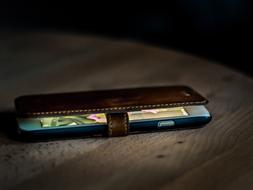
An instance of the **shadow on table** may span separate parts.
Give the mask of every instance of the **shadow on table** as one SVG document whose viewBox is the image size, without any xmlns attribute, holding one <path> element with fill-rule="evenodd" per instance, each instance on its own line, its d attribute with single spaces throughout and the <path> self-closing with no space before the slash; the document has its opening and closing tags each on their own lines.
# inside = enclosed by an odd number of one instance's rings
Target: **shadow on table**
<svg viewBox="0 0 253 190">
<path fill-rule="evenodd" d="M 15 112 L 13 111 L 9 111 L 9 110 L 7 111 L 0 111 L 0 122 L 1 120 L 0 129 L 0 133 L 1 133 L 11 139 L 17 139 L 17 126 Z"/>
</svg>

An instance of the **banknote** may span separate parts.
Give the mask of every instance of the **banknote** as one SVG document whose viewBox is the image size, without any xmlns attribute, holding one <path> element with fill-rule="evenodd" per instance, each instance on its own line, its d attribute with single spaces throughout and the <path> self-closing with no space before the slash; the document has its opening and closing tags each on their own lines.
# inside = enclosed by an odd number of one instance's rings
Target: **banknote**
<svg viewBox="0 0 253 190">
<path fill-rule="evenodd" d="M 86 124 L 94 124 L 101 123 L 99 124 L 106 123 L 106 119 L 105 114 L 85 114 L 83 115 L 64 116 L 54 117 L 50 117 L 40 118 L 40 121 L 42 125 L 42 127 L 51 127 L 64 126 L 68 126 L 73 125 L 73 126 L 77 125 Z"/>
<path fill-rule="evenodd" d="M 42 125 L 42 127 L 48 127 L 67 126 L 76 126 L 86 124 L 86 125 L 99 124 L 106 124 L 106 115 L 103 113 L 98 113 L 96 114 L 89 114 L 66 116 L 50 117 L 40 118 L 40 121 Z M 188 115 L 188 114 L 183 107 L 177 107 L 173 108 L 152 109 L 137 111 L 128 113 L 130 122 L 131 121 L 141 120 L 156 119 L 167 118 L 171 117 L 182 116 Z"/>
</svg>

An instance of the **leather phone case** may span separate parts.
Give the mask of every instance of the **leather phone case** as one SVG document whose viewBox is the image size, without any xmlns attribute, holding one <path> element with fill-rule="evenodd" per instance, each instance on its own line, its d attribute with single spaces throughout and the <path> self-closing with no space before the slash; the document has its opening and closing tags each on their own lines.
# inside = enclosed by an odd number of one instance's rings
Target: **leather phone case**
<svg viewBox="0 0 253 190">
<path fill-rule="evenodd" d="M 183 106 L 194 105 L 202 105 L 208 102 L 204 97 L 192 89 L 186 86 L 168 86 L 166 87 L 154 87 L 138 88 L 126 89 L 106 90 L 98 91 L 76 92 L 66 93 L 50 94 L 32 95 L 22 96 L 15 99 L 15 105 L 17 113 L 19 117 L 42 117 L 51 116 L 74 115 L 93 113 L 105 113 L 106 115 L 108 127 L 107 132 L 107 136 L 123 136 L 128 134 L 129 128 L 128 111 L 139 111 L 145 109 L 163 108 Z"/>
</svg>

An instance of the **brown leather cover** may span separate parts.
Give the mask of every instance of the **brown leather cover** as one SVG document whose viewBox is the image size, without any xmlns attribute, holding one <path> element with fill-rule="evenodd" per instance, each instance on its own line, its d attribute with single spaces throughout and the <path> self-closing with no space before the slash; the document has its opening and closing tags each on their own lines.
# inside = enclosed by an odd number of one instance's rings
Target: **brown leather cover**
<svg viewBox="0 0 253 190">
<path fill-rule="evenodd" d="M 207 100 L 191 88 L 184 86 L 169 86 L 167 87 L 156 87 L 142 88 L 124 89 L 112 90 L 94 91 L 67 93 L 34 95 L 22 96 L 15 99 L 15 104 L 18 115 L 24 117 L 31 117 L 35 116 L 37 117 L 61 115 L 70 115 L 92 113 L 106 113 L 125 112 L 146 109 L 170 107 L 206 104 Z"/>
<path fill-rule="evenodd" d="M 206 104 L 207 100 L 191 88 L 184 86 L 169 86 L 167 87 L 158 87 L 140 88 L 128 89 L 108 90 L 98 91 L 78 92 L 70 93 L 52 94 L 36 95 L 22 96 L 15 99 L 16 110 L 19 117 L 40 117 L 62 115 L 72 115 L 92 113 L 103 113 L 107 114 L 108 132 L 108 136 L 123 136 L 128 134 L 128 123 L 127 111 L 135 111 L 145 109 L 161 108 L 194 105 Z"/>
</svg>

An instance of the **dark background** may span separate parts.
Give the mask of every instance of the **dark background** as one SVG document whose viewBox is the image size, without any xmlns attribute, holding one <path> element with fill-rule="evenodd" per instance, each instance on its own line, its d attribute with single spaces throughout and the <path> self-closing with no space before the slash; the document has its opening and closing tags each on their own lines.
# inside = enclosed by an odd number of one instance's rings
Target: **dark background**
<svg viewBox="0 0 253 190">
<path fill-rule="evenodd" d="M 184 0 L 170 1 L 166 4 L 153 3 L 148 9 L 134 4 L 119 2 L 116 4 L 107 5 L 96 2 L 91 5 L 84 1 L 81 3 L 70 1 L 66 3 L 61 2 L 43 1 L 34 3 L 15 0 L 13 1 L 5 1 L 0 3 L 0 29 L 13 31 L 28 30 L 58 31 L 89 34 L 119 38 L 123 38 L 143 42 L 154 45 L 190 53 L 207 58 L 211 60 L 217 61 L 251 76 L 253 76 L 251 65 L 252 60 L 251 51 L 251 38 L 252 34 L 251 25 L 252 20 L 250 15 L 252 10 L 250 1 L 242 0 L 220 0 L 216 1 L 208 0 Z"/>
</svg>

